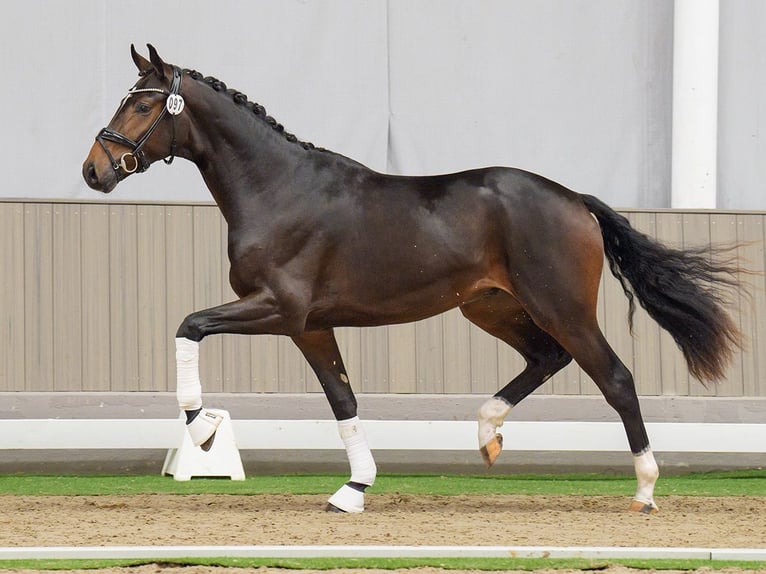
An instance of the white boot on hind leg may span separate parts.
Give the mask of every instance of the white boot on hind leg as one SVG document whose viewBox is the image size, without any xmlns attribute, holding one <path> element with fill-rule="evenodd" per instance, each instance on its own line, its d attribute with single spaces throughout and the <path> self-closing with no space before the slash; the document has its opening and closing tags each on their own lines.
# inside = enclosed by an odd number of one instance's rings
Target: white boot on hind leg
<svg viewBox="0 0 766 574">
<path fill-rule="evenodd" d="M 328 510 L 337 510 L 350 513 L 359 513 L 364 511 L 364 490 L 373 484 L 376 478 L 377 468 L 368 445 L 365 433 L 357 416 L 350 419 L 338 421 L 338 430 L 345 447 L 351 468 L 351 474 L 350 481 L 342 486 L 328 501 Z"/>
</svg>

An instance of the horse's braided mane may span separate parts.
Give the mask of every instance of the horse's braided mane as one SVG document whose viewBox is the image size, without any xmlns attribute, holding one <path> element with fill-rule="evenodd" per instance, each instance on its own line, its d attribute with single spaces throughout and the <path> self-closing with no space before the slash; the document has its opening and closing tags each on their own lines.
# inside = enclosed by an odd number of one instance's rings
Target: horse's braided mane
<svg viewBox="0 0 766 574">
<path fill-rule="evenodd" d="M 254 115 L 264 121 L 276 131 L 284 136 L 287 141 L 300 145 L 307 150 L 317 149 L 322 150 L 309 142 L 304 142 L 300 140 L 293 134 L 286 131 L 283 125 L 277 122 L 273 117 L 268 115 L 265 108 L 262 105 L 249 101 L 247 96 L 243 93 L 232 89 L 228 89 L 225 83 L 212 76 L 205 76 L 195 70 L 184 69 L 184 73 L 188 74 L 193 79 L 205 83 L 216 91 L 224 92 L 230 95 L 235 103 L 245 107 L 252 111 Z"/>
</svg>

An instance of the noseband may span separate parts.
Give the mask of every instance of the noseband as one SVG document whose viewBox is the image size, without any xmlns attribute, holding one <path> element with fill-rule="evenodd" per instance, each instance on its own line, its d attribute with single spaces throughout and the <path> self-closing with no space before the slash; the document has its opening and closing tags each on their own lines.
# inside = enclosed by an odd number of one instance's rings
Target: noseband
<svg viewBox="0 0 766 574">
<path fill-rule="evenodd" d="M 176 150 L 176 139 L 175 116 L 181 113 L 184 107 L 184 101 L 180 94 L 182 71 L 177 66 L 173 66 L 173 78 L 169 92 L 160 88 L 131 88 L 123 100 L 118 113 L 133 94 L 151 92 L 160 93 L 166 96 L 166 104 L 144 135 L 136 141 L 108 127 L 103 128 L 96 137 L 96 141 L 100 144 L 110 161 L 118 180 L 122 179 L 128 175 L 136 172 L 140 173 L 146 171 L 151 164 L 144 154 L 143 147 L 167 114 L 171 114 L 172 124 L 172 137 L 169 155 L 163 161 L 167 164 L 172 163 Z M 105 144 L 105 140 L 127 147 L 132 150 L 121 155 L 118 162 L 112 155 Z M 151 70 L 141 74 L 142 76 L 152 72 Z"/>
</svg>

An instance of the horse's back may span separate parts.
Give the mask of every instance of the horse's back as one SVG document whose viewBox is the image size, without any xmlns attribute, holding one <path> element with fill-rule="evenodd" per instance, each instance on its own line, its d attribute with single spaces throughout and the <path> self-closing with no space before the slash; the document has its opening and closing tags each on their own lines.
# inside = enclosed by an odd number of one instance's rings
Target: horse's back
<svg viewBox="0 0 766 574">
<path fill-rule="evenodd" d="M 358 200 L 353 203 L 353 215 L 346 228 L 355 230 L 352 241 L 346 239 L 338 251 L 345 263 L 353 262 L 355 269 L 371 268 L 376 270 L 369 281 L 378 283 L 381 275 L 398 277 L 392 288 L 419 291 L 426 284 L 448 284 L 466 289 L 498 288 L 514 292 L 518 283 L 532 284 L 544 280 L 546 274 L 556 281 L 565 279 L 564 275 L 575 267 L 592 267 L 601 264 L 603 254 L 599 227 L 584 205 L 579 194 L 534 173 L 508 167 L 488 167 L 442 175 L 412 177 L 375 174 L 360 181 L 360 187 L 352 192 L 358 194 Z M 353 281 L 365 280 L 363 274 L 354 276 Z"/>
<path fill-rule="evenodd" d="M 485 245 L 494 245 L 510 251 L 518 251 L 520 246 L 528 244 L 529 249 L 547 246 L 562 249 L 568 244 L 582 241 L 597 249 L 601 240 L 598 225 L 583 202 L 580 194 L 554 181 L 528 171 L 507 167 L 488 167 L 442 175 L 408 178 L 393 178 L 393 184 L 401 192 L 392 194 L 408 211 L 421 214 L 420 222 L 436 219 L 454 230 L 467 241 L 473 239 Z"/>
</svg>

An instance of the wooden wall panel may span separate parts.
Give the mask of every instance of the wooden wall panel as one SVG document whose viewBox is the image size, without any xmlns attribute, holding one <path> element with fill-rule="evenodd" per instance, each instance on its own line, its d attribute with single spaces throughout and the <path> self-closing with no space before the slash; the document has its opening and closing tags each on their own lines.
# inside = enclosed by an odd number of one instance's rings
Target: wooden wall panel
<svg viewBox="0 0 766 574">
<path fill-rule="evenodd" d="M 83 360 L 82 369 L 83 376 L 82 389 L 89 391 L 111 391 L 111 326 L 109 281 L 110 259 L 109 241 L 110 231 L 110 210 L 107 205 L 85 204 L 81 206 L 81 280 L 82 339 L 81 343 Z"/>
<path fill-rule="evenodd" d="M 225 223 L 213 205 L 139 205 L 83 203 L 0 202 L 0 391 L 172 391 L 175 387 L 174 333 L 187 314 L 236 298 L 229 286 Z M 765 213 L 630 210 L 625 213 L 636 228 L 675 246 L 744 241 L 738 252 L 754 275 L 741 270 L 738 277 L 752 285 L 750 298 L 738 297 L 730 309 L 748 341 L 745 351 L 738 354 L 725 382 L 707 389 L 689 376 L 682 355 L 671 338 L 641 309 L 637 309 L 632 338 L 627 325 L 627 300 L 607 269 L 600 285 L 598 318 L 608 340 L 632 372 L 641 395 L 766 396 L 766 344 Z M 350 380 L 358 393 L 460 393 L 493 394 L 525 368 L 518 352 L 469 323 L 457 309 L 441 316 L 407 325 L 363 329 L 337 328 L 336 335 Z M 201 365 L 204 389 L 209 392 L 322 392 L 319 384 L 292 341 L 285 337 L 224 335 L 211 337 L 202 342 Z M 540 387 L 538 394 L 596 394 L 600 391 L 574 363 Z"/>
<path fill-rule="evenodd" d="M 168 343 L 166 359 L 167 368 L 166 383 L 167 390 L 174 390 L 176 373 L 175 354 L 175 335 L 179 326 L 186 316 L 195 310 L 194 283 L 194 239 L 193 208 L 189 206 L 166 206 L 165 211 L 165 242 L 166 310 L 166 319 Z"/>
<path fill-rule="evenodd" d="M 444 371 L 445 367 L 444 344 L 443 340 L 444 334 L 443 315 L 417 322 L 414 342 L 416 377 L 416 382 L 414 392 L 426 394 L 444 394 Z"/>
<path fill-rule="evenodd" d="M 166 313 L 167 289 L 166 266 L 166 216 L 164 206 L 146 205 L 137 207 L 137 251 L 141 260 L 137 275 L 138 304 L 137 311 L 138 347 L 138 384 L 141 391 L 169 391 L 167 382 L 168 362 L 168 348 L 172 343 L 169 333 Z"/>
<path fill-rule="evenodd" d="M 53 224 L 52 249 L 53 283 L 55 287 L 52 291 L 53 305 L 53 390 L 82 390 L 83 373 L 82 364 L 82 294 L 81 243 L 81 219 L 80 206 L 75 204 L 57 204 L 52 206 Z"/>
<path fill-rule="evenodd" d="M 26 378 L 25 373 L 25 292 L 24 288 L 25 236 L 24 230 L 25 216 L 25 205 L 20 203 L 0 204 L 0 391 L 24 391 Z"/>
<path fill-rule="evenodd" d="M 386 328 L 388 339 L 388 364 L 389 382 L 388 391 L 395 393 L 414 393 L 417 389 L 417 378 L 416 327 L 414 323 L 399 325 L 393 325 Z M 435 356 L 422 357 L 423 363 L 435 360 Z"/>
<path fill-rule="evenodd" d="M 252 392 L 280 392 L 279 363 L 279 337 L 270 335 L 253 337 L 246 337 L 250 339 L 251 361 L 251 375 L 253 379 Z"/>
<path fill-rule="evenodd" d="M 355 388 L 362 392 L 375 393 L 384 393 L 389 391 L 389 345 L 388 331 L 386 327 L 375 327 L 361 330 L 361 383 Z"/>
<path fill-rule="evenodd" d="M 739 298 L 740 314 L 740 325 L 745 342 L 745 347 L 742 353 L 742 391 L 744 396 L 766 396 L 766 386 L 764 382 L 766 370 L 766 300 L 766 227 L 764 216 L 755 214 L 738 214 L 737 219 L 737 239 L 745 244 L 738 251 L 743 266 L 738 278 L 749 285 L 749 294 Z"/>
<path fill-rule="evenodd" d="M 442 315 L 444 355 L 444 392 L 448 394 L 470 392 L 471 371 L 470 330 L 469 323 L 456 308 Z"/>
<path fill-rule="evenodd" d="M 24 391 L 39 391 L 54 390 L 54 359 L 53 342 L 54 338 L 53 303 L 53 265 L 52 206 L 48 204 L 27 204 L 25 208 L 24 229 L 24 333 L 25 378 Z"/>
<path fill-rule="evenodd" d="M 124 206 L 111 206 L 108 242 L 109 248 L 109 288 L 111 340 L 110 352 L 111 358 L 111 380 L 110 391 L 126 391 L 139 389 L 138 356 L 138 291 L 137 210 L 135 205 Z M 146 262 L 142 253 L 142 265 Z"/>
</svg>

